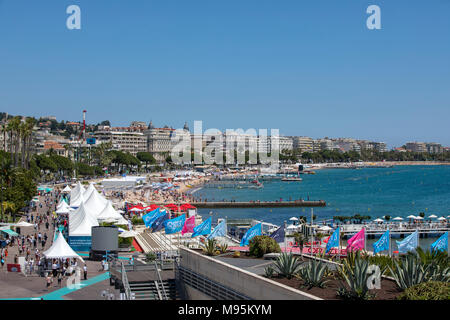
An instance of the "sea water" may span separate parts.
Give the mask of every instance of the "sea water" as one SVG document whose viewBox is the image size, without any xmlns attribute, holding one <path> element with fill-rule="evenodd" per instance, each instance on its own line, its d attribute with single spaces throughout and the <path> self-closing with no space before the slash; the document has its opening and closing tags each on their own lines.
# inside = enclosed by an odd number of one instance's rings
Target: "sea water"
<svg viewBox="0 0 450 320">
<path fill-rule="evenodd" d="M 397 166 L 390 168 L 336 169 L 327 169 L 317 170 L 315 175 L 301 175 L 303 182 L 263 181 L 264 189 L 204 188 L 193 193 L 194 196 L 212 201 L 234 200 L 239 201 L 251 201 L 256 200 L 267 201 L 296 199 L 323 200 L 327 203 L 327 207 L 317 207 L 313 209 L 317 220 L 331 219 L 335 216 L 351 216 L 357 214 L 370 216 L 372 220 L 388 215 L 392 218 L 399 216 L 407 220 L 408 215 L 417 215 L 421 212 L 425 212 L 425 218 L 433 214 L 439 217 L 450 215 L 450 166 Z M 210 209 L 198 209 L 199 214 L 206 217 L 212 212 L 213 220 L 226 217 L 230 219 L 255 219 L 275 224 L 281 225 L 291 217 L 305 216 L 309 218 L 311 214 L 311 208 L 301 208 L 292 208 Z"/>
</svg>

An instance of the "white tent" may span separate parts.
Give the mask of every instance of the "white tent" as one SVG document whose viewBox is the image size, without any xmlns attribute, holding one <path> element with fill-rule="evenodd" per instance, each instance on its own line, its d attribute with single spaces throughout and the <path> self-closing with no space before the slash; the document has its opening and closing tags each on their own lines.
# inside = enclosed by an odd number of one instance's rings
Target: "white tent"
<svg viewBox="0 0 450 320">
<path fill-rule="evenodd" d="M 76 198 L 81 194 L 82 194 L 86 191 L 84 187 L 83 187 L 79 181 L 78 181 L 75 187 L 71 190 L 70 195 L 71 200 Z"/>
<path fill-rule="evenodd" d="M 70 193 L 72 189 L 68 186 L 70 185 L 67 185 L 62 191 L 62 193 Z"/>
<path fill-rule="evenodd" d="M 95 190 L 95 191 L 91 192 L 90 196 L 85 202 L 85 206 L 97 217 L 98 217 L 105 207 L 108 201 Z"/>
<path fill-rule="evenodd" d="M 83 203 L 85 202 L 85 199 L 82 193 L 77 197 L 73 198 L 70 199 L 70 207 L 78 207 Z"/>
<path fill-rule="evenodd" d="M 332 228 L 328 226 L 321 226 L 323 227 L 319 227 L 318 230 L 323 231 L 328 231 L 332 230 Z"/>
<path fill-rule="evenodd" d="M 101 221 L 112 220 L 119 220 L 123 218 L 122 215 L 113 208 L 111 201 L 110 202 L 109 200 L 104 208 L 97 217 L 97 219 Z"/>
<path fill-rule="evenodd" d="M 85 262 L 84 261 L 69 245 L 64 238 L 64 237 L 60 231 L 56 239 L 53 243 L 51 247 L 43 253 L 45 257 L 49 259 L 68 258 L 79 258 L 81 261 Z"/>
<path fill-rule="evenodd" d="M 20 222 L 16 224 L 13 224 L 13 226 L 18 227 L 30 227 L 34 226 L 33 224 L 23 221 Z"/>
<path fill-rule="evenodd" d="M 89 186 L 83 194 L 84 198 L 87 199 L 88 199 L 93 191 L 98 191 L 95 188 L 93 183 L 90 183 Z"/>
<path fill-rule="evenodd" d="M 93 213 L 89 209 L 88 210 L 83 202 L 78 209 L 74 211 L 69 213 L 69 237 L 78 236 L 91 236 L 92 232 L 91 227 L 99 225 L 97 220 Z"/>
<path fill-rule="evenodd" d="M 68 204 L 64 198 L 64 197 L 61 196 L 59 202 L 57 206 L 58 209 L 60 207 L 64 204 L 62 203 Z"/>
<path fill-rule="evenodd" d="M 69 213 L 71 208 L 70 207 L 68 204 L 63 201 L 63 203 L 57 208 L 56 213 L 59 214 L 67 214 Z"/>
</svg>

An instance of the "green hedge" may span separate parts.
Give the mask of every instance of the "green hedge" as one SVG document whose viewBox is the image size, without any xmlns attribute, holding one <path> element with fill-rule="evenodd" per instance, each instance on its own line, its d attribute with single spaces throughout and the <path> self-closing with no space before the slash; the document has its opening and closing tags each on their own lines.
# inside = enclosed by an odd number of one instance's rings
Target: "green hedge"
<svg viewBox="0 0 450 320">
<path fill-rule="evenodd" d="M 277 253 L 281 252 L 280 246 L 278 244 L 274 239 L 268 236 L 255 236 L 250 240 L 249 245 L 249 252 L 251 256 L 260 257 L 267 253 Z"/>
<path fill-rule="evenodd" d="M 400 300 L 450 300 L 450 283 L 446 282 L 430 281 L 415 285 L 405 290 L 398 298 Z"/>
</svg>

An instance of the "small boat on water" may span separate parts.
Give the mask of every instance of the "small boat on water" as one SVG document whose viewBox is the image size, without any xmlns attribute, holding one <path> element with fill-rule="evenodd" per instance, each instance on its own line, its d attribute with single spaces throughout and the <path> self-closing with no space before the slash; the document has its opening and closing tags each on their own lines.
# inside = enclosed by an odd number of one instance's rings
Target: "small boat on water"
<svg viewBox="0 0 450 320">
<path fill-rule="evenodd" d="M 296 181 L 302 181 L 302 178 L 298 177 L 284 177 L 286 178 L 282 178 L 281 181 L 287 182 Z"/>
</svg>

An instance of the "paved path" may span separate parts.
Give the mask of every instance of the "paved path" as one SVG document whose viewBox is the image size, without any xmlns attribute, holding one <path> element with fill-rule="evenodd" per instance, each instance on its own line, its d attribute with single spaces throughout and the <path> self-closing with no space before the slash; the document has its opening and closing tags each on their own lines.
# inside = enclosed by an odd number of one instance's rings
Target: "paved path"
<svg viewBox="0 0 450 320">
<path fill-rule="evenodd" d="M 88 271 L 88 280 L 77 290 L 70 290 L 66 287 L 65 289 L 67 278 L 64 278 L 60 288 L 55 278 L 52 285 L 47 290 L 45 278 L 34 275 L 25 277 L 22 273 L 7 272 L 6 263 L 14 263 L 14 256 L 19 254 L 17 242 L 12 247 L 8 247 L 8 254 L 4 269 L 0 271 L 0 299 L 62 299 L 71 298 L 75 292 L 79 291 L 77 295 L 79 299 L 83 299 L 80 293 L 88 294 L 90 299 L 97 297 L 103 299 L 100 295 L 101 290 L 109 289 L 109 274 L 101 270 L 101 262 L 85 260 Z M 42 222 L 40 230 L 42 234 L 47 233 L 48 239 L 44 249 L 39 243 L 37 247 L 41 253 L 51 246 L 54 234 L 54 230 L 51 223 L 48 230 L 45 228 L 45 224 Z M 54 211 L 56 206 L 54 202 L 48 206 L 45 203 L 45 196 L 40 197 L 43 207 L 31 212 L 35 217 L 39 214 L 45 214 L 50 208 L 50 212 Z M 32 227 L 21 227 L 21 234 L 26 236 L 40 232 Z M 94 293 L 92 289 L 86 289 L 94 285 L 99 291 Z M 33 257 L 35 250 L 31 247 L 31 253 Z M 53 195 L 50 199 L 55 200 Z M 26 221 L 25 217 L 21 219 Z"/>
</svg>

